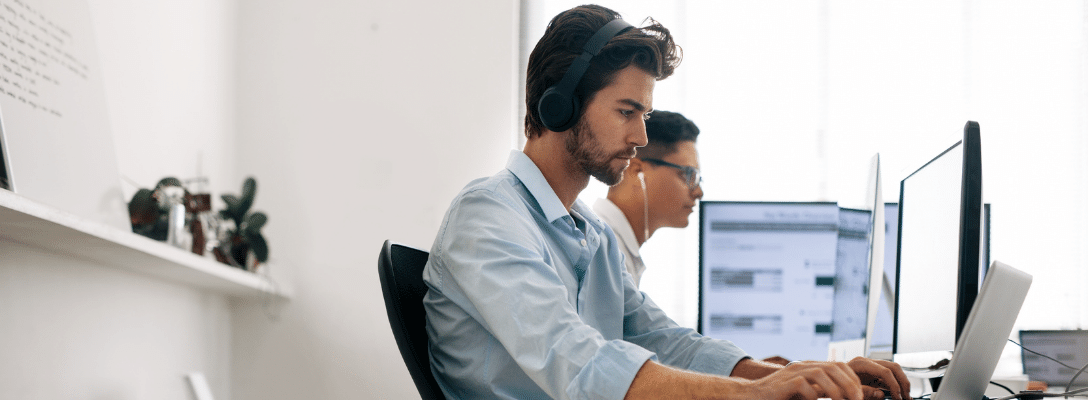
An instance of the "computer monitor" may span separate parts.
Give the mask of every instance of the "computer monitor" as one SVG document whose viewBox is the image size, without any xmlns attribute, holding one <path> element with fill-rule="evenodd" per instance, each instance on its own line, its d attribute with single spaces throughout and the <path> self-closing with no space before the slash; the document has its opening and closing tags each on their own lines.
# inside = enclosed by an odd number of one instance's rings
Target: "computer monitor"
<svg viewBox="0 0 1088 400">
<path fill-rule="evenodd" d="M 900 193 L 893 344 L 892 352 L 897 354 L 953 350 L 976 298 L 979 286 L 982 239 L 982 176 L 979 125 L 973 121 L 967 121 L 962 139 L 902 180 Z"/>
<path fill-rule="evenodd" d="M 835 283 L 833 288 L 832 341 L 864 340 L 867 330 L 867 314 L 870 271 L 870 264 L 868 258 L 868 250 L 871 244 L 871 224 L 873 212 L 868 210 L 847 208 L 840 208 L 840 215 L 836 261 Z"/>
<path fill-rule="evenodd" d="M 884 208 L 885 217 L 884 228 L 885 239 L 883 278 L 880 284 L 881 290 L 876 322 L 870 338 L 869 357 L 888 360 L 892 359 L 894 302 L 895 297 L 898 224 L 898 202 L 886 202 Z M 990 251 L 991 203 L 984 204 L 982 246 L 980 264 L 980 271 L 985 271 L 991 260 Z"/>
<path fill-rule="evenodd" d="M 700 203 L 700 291 L 698 331 L 707 336 L 732 341 L 754 357 L 761 358 L 778 355 L 793 360 L 826 360 L 832 327 L 833 294 L 840 209 L 836 203 L 824 202 L 806 203 L 705 201 Z"/>
<path fill-rule="evenodd" d="M 1022 357 L 1024 373 L 1033 381 L 1040 381 L 1045 382 L 1049 385 L 1064 388 L 1070 381 L 1077 370 L 1071 369 L 1041 355 L 1044 355 L 1075 368 L 1080 368 L 1088 363 L 1088 330 L 1021 330 L 1019 336 L 1022 347 Z M 1074 383 L 1074 387 L 1083 387 L 1088 386 L 1088 374 L 1081 374 Z M 1031 349 L 1033 353 L 1023 349 Z"/>
<path fill-rule="evenodd" d="M 842 208 L 840 212 L 839 237 L 834 292 L 831 341 L 827 358 L 832 361 L 846 361 L 858 356 L 867 356 L 874 331 L 881 292 L 881 285 L 884 267 L 884 251 L 885 241 L 884 222 L 885 218 L 881 179 L 879 153 L 871 159 L 870 170 L 864 202 L 861 209 Z"/>
</svg>

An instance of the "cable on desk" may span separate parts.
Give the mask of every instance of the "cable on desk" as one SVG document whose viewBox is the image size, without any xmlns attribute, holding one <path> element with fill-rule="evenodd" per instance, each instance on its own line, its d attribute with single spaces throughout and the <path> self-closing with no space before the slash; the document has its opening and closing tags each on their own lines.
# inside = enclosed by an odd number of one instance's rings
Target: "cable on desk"
<svg viewBox="0 0 1088 400">
<path fill-rule="evenodd" d="M 1088 397 L 1088 388 L 1084 388 L 1064 393 L 1056 393 L 1030 392 L 1024 392 L 992 400 L 1032 399 L 1066 397 Z"/>
<path fill-rule="evenodd" d="M 1076 370 L 1077 368 L 1066 364 L 1056 359 L 1041 353 L 1035 351 L 1030 349 L 1011 339 L 1007 339 L 1012 343 L 1033 354 L 1046 358 L 1055 362 L 1063 366 L 1072 370 Z"/>
<path fill-rule="evenodd" d="M 1002 384 L 992 381 L 988 382 L 993 385 L 997 386 L 1008 391 L 1011 395 L 1016 395 L 1017 393 L 1008 387 Z"/>
<path fill-rule="evenodd" d="M 1080 369 L 1071 379 L 1066 388 L 1066 391 L 1068 394 L 1077 377 L 1079 377 L 1087 368 L 1088 370 L 1088 365 L 1087 363 L 1084 367 L 1080 368 Z M 1088 389 L 1083 389 L 1085 390 L 1079 390 L 1082 392 Z"/>
<path fill-rule="evenodd" d="M 1072 370 L 1077 370 L 1077 368 L 1066 364 L 1049 356 L 1039 353 L 1030 349 L 1011 339 L 1007 339 L 1012 343 L 1031 353 L 1044 357 Z M 1088 364 L 1085 364 L 1085 366 L 1081 367 L 1076 374 L 1073 375 L 1066 387 L 1065 391 L 1066 395 L 1074 392 L 1070 392 L 1074 383 L 1078 377 L 1088 369 Z M 1076 393 L 1081 393 L 1086 390 L 1080 390 Z M 1045 397 L 1061 397 L 1059 396 L 1042 396 Z"/>
</svg>

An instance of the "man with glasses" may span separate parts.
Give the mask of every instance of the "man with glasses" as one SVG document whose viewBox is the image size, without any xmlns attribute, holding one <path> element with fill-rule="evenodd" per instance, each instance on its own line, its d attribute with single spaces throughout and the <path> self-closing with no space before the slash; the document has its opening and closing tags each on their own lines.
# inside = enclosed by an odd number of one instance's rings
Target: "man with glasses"
<svg viewBox="0 0 1088 400">
<path fill-rule="evenodd" d="M 593 206 L 593 211 L 613 229 L 625 258 L 625 264 L 636 285 L 640 285 L 642 275 L 646 267 L 640 256 L 639 249 L 659 228 L 668 227 L 682 228 L 688 226 L 688 218 L 703 195 L 698 156 L 695 146 L 700 130 L 694 123 L 678 113 L 656 110 L 646 122 L 647 145 L 637 149 L 637 153 L 624 173 L 624 178 L 617 184 L 610 187 L 606 199 L 599 199 Z"/>
<path fill-rule="evenodd" d="M 640 255 L 640 248 L 653 234 L 657 229 L 665 227 L 683 228 L 688 226 L 688 218 L 703 195 L 696 143 L 700 130 L 694 123 L 679 113 L 658 110 L 645 122 L 648 145 L 637 149 L 637 153 L 624 174 L 624 179 L 609 189 L 607 198 L 597 200 L 593 207 L 594 212 L 613 229 L 625 258 L 625 266 L 638 287 L 646 267 Z M 780 356 L 772 356 L 762 360 L 779 365 L 785 365 L 790 361 Z"/>
</svg>

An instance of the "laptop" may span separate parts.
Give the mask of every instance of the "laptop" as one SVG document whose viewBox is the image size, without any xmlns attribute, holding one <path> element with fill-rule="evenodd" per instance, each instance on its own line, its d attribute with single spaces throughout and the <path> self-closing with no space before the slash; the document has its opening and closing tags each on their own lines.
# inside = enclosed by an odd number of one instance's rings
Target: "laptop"
<svg viewBox="0 0 1088 400">
<path fill-rule="evenodd" d="M 1058 360 L 1065 364 L 1079 369 L 1088 363 L 1088 330 L 1022 330 L 1019 335 L 1021 345 L 1026 348 Z M 1022 360 L 1025 374 L 1032 380 L 1045 382 L 1049 387 L 1059 387 L 1064 389 L 1070 382 L 1077 370 L 1065 367 L 1054 361 L 1022 349 Z M 1088 374 L 1081 374 L 1073 384 L 1074 388 L 1088 386 Z"/>
<path fill-rule="evenodd" d="M 932 396 L 932 400 L 969 400 L 982 399 L 1024 301 L 1032 281 L 1032 276 L 1005 264 L 995 260 L 989 270 L 972 308 L 941 383 L 936 393 Z"/>
</svg>

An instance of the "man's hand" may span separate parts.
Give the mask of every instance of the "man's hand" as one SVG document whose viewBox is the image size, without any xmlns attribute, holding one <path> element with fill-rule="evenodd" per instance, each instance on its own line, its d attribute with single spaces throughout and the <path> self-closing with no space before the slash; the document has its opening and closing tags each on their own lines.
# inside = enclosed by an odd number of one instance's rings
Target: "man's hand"
<svg viewBox="0 0 1088 400">
<path fill-rule="evenodd" d="M 881 360 L 875 360 L 862 357 L 856 357 L 847 364 L 860 379 L 862 384 L 866 386 L 866 399 L 881 399 L 884 395 L 881 389 L 887 389 L 895 400 L 910 399 L 910 383 L 899 365 L 893 362 Z"/>
<path fill-rule="evenodd" d="M 754 381 L 750 383 L 751 388 L 755 390 L 753 398 L 788 399 L 802 398 L 806 399 L 829 398 L 837 400 L 843 399 L 852 400 L 863 400 L 863 393 L 861 383 L 858 376 L 847 364 L 839 362 L 813 362 L 794 363 L 772 374 Z"/>
</svg>

